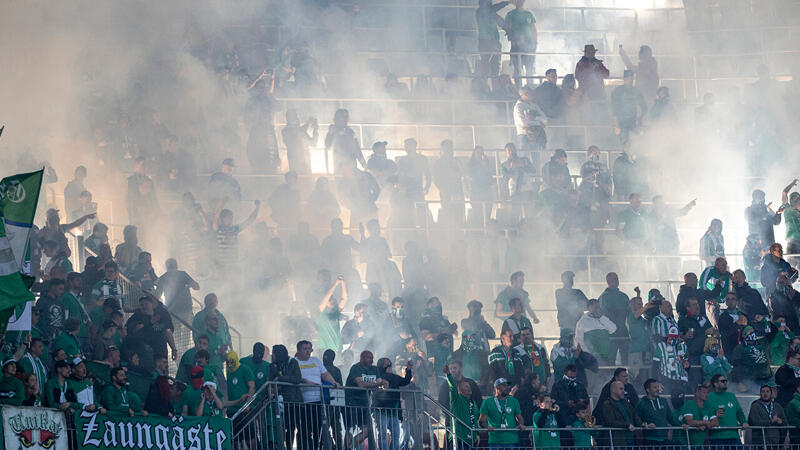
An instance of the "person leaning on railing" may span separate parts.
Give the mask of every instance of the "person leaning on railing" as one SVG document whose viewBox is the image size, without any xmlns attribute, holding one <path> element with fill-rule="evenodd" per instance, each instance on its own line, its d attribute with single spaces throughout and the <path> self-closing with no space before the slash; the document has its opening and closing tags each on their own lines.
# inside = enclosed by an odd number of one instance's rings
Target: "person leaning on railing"
<svg viewBox="0 0 800 450">
<path fill-rule="evenodd" d="M 601 408 L 602 423 L 611 428 L 615 428 L 620 429 L 611 432 L 613 447 L 625 446 L 634 443 L 634 439 L 633 431 L 635 427 L 641 426 L 642 422 L 632 406 L 625 396 L 625 392 L 624 385 L 618 381 L 613 381 L 610 387 L 609 397 Z"/>
<path fill-rule="evenodd" d="M 751 426 L 758 427 L 766 427 L 781 426 L 786 424 L 787 420 L 786 416 L 782 407 L 773 397 L 772 387 L 768 384 L 765 384 L 760 387 L 759 399 L 753 401 L 750 407 L 748 418 L 748 422 Z M 763 444 L 771 446 L 778 447 L 780 443 L 785 442 L 785 430 L 773 429 L 764 430 L 758 429 L 753 429 L 751 437 L 751 441 L 754 445 Z"/>
</svg>

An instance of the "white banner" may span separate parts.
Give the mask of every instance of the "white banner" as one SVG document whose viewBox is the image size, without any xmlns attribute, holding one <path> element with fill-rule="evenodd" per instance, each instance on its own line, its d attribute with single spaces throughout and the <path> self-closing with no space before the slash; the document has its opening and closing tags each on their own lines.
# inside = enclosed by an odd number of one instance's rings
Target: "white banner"
<svg viewBox="0 0 800 450">
<path fill-rule="evenodd" d="M 20 305 L 15 308 L 14 314 L 10 317 L 8 322 L 7 331 L 31 331 L 31 318 L 33 302 L 28 302 L 23 305 Z"/>
<path fill-rule="evenodd" d="M 4 406 L 2 408 L 4 443 L 4 449 L 16 449 L 20 448 L 27 449 L 68 450 L 68 440 L 65 417 L 63 412 L 44 408 Z"/>
</svg>

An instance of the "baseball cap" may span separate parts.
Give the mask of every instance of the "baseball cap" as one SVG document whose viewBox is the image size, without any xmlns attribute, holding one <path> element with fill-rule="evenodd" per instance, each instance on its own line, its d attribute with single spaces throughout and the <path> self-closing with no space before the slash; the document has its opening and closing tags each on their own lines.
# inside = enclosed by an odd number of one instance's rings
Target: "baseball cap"
<svg viewBox="0 0 800 450">
<path fill-rule="evenodd" d="M 13 357 L 9 356 L 9 357 L 2 360 L 2 367 L 4 367 L 9 364 L 12 363 L 16 363 L 16 361 Z"/>
<path fill-rule="evenodd" d="M 216 383 L 210 381 L 206 381 L 202 384 L 202 387 L 204 387 L 208 386 L 213 387 L 216 391 L 217 387 Z"/>
<path fill-rule="evenodd" d="M 233 158 L 226 158 L 222 160 L 222 165 L 226 165 L 228 166 L 235 167 L 234 161 Z"/>
<path fill-rule="evenodd" d="M 74 358 L 70 363 L 72 367 L 74 367 L 84 362 L 85 361 L 83 357 L 77 356 L 79 357 Z"/>
<path fill-rule="evenodd" d="M 504 384 L 509 384 L 509 382 L 507 379 L 503 378 L 499 378 L 494 381 L 494 387 L 497 387 Z"/>
</svg>

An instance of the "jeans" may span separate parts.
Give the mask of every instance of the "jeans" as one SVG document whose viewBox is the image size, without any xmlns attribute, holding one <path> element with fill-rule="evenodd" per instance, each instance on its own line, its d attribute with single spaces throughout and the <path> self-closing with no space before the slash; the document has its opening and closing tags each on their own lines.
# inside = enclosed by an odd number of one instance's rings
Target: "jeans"
<svg viewBox="0 0 800 450">
<path fill-rule="evenodd" d="M 535 53 L 536 51 L 537 43 L 522 46 L 512 43 L 510 50 L 512 54 L 510 59 L 514 69 L 514 77 L 517 83 L 517 86 L 522 86 L 522 81 L 520 78 L 523 74 L 524 70 L 526 76 L 535 76 L 534 69 L 535 55 L 516 55 L 512 53 Z M 529 79 L 525 84 L 532 82 Z"/>
<path fill-rule="evenodd" d="M 716 450 L 739 450 L 743 449 L 743 446 L 738 438 L 730 438 L 726 439 L 711 439 L 710 441 L 712 445 L 716 446 Z"/>
<path fill-rule="evenodd" d="M 396 411 L 390 410 L 385 411 L 377 411 L 374 413 L 378 434 L 378 448 L 382 450 L 398 450 L 400 441 L 399 437 L 400 433 L 400 421 Z M 387 445 L 387 429 L 390 434 L 390 440 Z"/>
</svg>

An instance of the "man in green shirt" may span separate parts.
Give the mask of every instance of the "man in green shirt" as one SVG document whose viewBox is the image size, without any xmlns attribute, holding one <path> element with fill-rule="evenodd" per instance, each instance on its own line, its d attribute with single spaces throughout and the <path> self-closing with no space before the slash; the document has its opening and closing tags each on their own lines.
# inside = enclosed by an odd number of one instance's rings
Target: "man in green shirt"
<svg viewBox="0 0 800 450">
<path fill-rule="evenodd" d="M 42 395 L 45 401 L 45 406 L 65 411 L 70 408 L 70 403 L 66 397 L 68 386 L 68 379 L 71 372 L 70 365 L 65 361 L 57 361 L 54 366 L 54 373 L 47 382 Z"/>
<path fill-rule="evenodd" d="M 126 414 L 132 417 L 137 413 L 142 413 L 142 401 L 136 393 L 128 391 L 127 384 L 127 378 L 125 368 L 118 367 L 111 369 L 110 374 L 111 384 L 103 390 L 100 403 L 107 411 Z"/>
<path fill-rule="evenodd" d="M 348 299 L 346 285 L 342 276 L 341 275 L 325 294 L 318 307 L 319 313 L 315 321 L 318 335 L 317 347 L 323 352 L 327 349 L 331 349 L 340 354 L 342 349 L 340 321 L 342 317 L 342 311 L 345 307 Z M 342 298 L 337 301 L 333 296 L 334 292 L 339 287 L 341 287 Z"/>
<path fill-rule="evenodd" d="M 537 44 L 537 35 L 534 15 L 529 11 L 524 9 L 525 0 L 511 0 L 515 8 L 507 13 L 503 27 L 511 44 L 511 49 L 512 54 L 511 58 L 514 69 L 514 75 L 520 87 L 523 83 L 517 78 L 523 75 L 534 76 L 534 71 L 535 55 L 531 54 L 536 52 Z M 513 53 L 525 53 L 522 55 Z"/>
<path fill-rule="evenodd" d="M 636 414 L 642 419 L 642 426 L 648 430 L 643 432 L 645 442 L 647 447 L 668 446 L 674 445 L 673 441 L 668 438 L 668 434 L 666 430 L 655 430 L 654 428 L 658 427 L 679 426 L 678 422 L 675 418 L 671 410 L 667 401 L 660 398 L 659 396 L 663 390 L 662 384 L 652 378 L 645 381 L 644 386 L 646 396 L 639 401 L 636 407 Z"/>
<path fill-rule="evenodd" d="M 201 392 L 202 392 L 200 400 L 197 402 L 197 406 L 193 413 L 194 416 L 203 417 L 222 417 L 225 403 L 221 400 L 217 394 L 216 383 L 209 381 L 205 381 L 203 384 Z M 232 416 L 233 412 L 228 415 Z"/>
<path fill-rule="evenodd" d="M 253 372 L 255 385 L 255 391 L 257 391 L 269 380 L 270 374 L 270 363 L 266 360 L 269 355 L 266 355 L 266 348 L 264 344 L 260 342 L 256 342 L 253 347 L 253 354 L 249 356 L 245 357 L 240 360 L 240 364 L 243 366 L 247 366 Z M 259 395 L 262 397 L 266 395 L 266 390 Z"/>
<path fill-rule="evenodd" d="M 719 425 L 715 415 L 715 411 L 709 410 L 707 401 L 709 390 L 708 386 L 701 384 L 696 387 L 695 392 L 694 399 L 685 402 L 677 412 L 677 417 L 679 421 L 695 430 L 688 431 L 689 441 L 692 447 L 701 446 L 705 444 L 708 429 Z M 686 443 L 686 436 L 685 432 L 679 432 L 679 435 L 673 434 L 673 439 L 684 444 Z"/>
<path fill-rule="evenodd" d="M 642 206 L 641 194 L 636 193 L 629 194 L 629 206 L 618 213 L 616 230 L 618 235 L 627 243 L 640 250 L 645 246 L 649 239 L 647 223 L 645 219 L 645 212 Z"/>
<path fill-rule="evenodd" d="M 57 338 L 51 347 L 55 350 L 63 349 L 67 355 L 67 359 L 73 359 L 82 356 L 80 345 L 77 336 L 80 330 L 81 324 L 80 320 L 74 317 L 65 321 L 64 327 L 65 329 Z"/>
<path fill-rule="evenodd" d="M 48 380 L 48 372 L 47 368 L 41 359 L 44 349 L 43 343 L 41 338 L 32 338 L 26 353 L 19 361 L 19 367 L 25 374 L 32 373 L 36 375 L 39 386 L 39 392 L 44 396 L 46 392 L 45 386 Z"/>
<path fill-rule="evenodd" d="M 535 313 L 531 308 L 530 303 L 529 293 L 523 289 L 524 281 L 525 283 L 524 274 L 522 271 L 513 273 L 510 277 L 510 285 L 503 289 L 498 295 L 495 301 L 496 306 L 495 311 L 495 317 L 503 319 L 511 316 L 513 312 L 510 305 L 511 298 L 519 298 L 524 308 L 531 318 L 534 324 L 538 324 L 539 320 Z"/>
<path fill-rule="evenodd" d="M 70 401 L 70 407 L 76 411 L 85 410 L 89 412 L 93 412 L 99 409 L 102 415 L 105 413 L 105 408 L 98 407 L 95 398 L 94 387 L 91 381 L 87 377 L 87 367 L 84 360 L 79 357 L 71 361 L 72 368 L 71 372 L 72 376 L 67 383 L 68 388 L 67 393 L 68 401 Z"/>
<path fill-rule="evenodd" d="M 785 224 L 786 250 L 786 254 L 796 254 L 800 253 L 800 194 L 796 192 L 789 194 L 792 188 L 797 185 L 799 179 L 794 179 L 782 192 L 782 205 L 776 213 L 783 214 Z M 794 266 L 798 265 L 797 257 L 792 257 L 789 262 Z"/>
<path fill-rule="evenodd" d="M 519 353 L 523 355 L 523 361 L 525 364 L 525 372 L 530 371 L 531 373 L 538 374 L 540 382 L 544 385 L 548 385 L 548 380 L 551 376 L 550 365 L 546 348 L 534 341 L 533 332 L 530 327 L 523 327 L 520 332 L 520 343 L 516 348 Z"/>
<path fill-rule="evenodd" d="M 623 74 L 623 85 L 617 87 L 612 91 L 611 98 L 611 107 L 615 120 L 615 133 L 620 136 L 620 142 L 624 144 L 629 141 L 630 133 L 636 131 L 641 125 L 643 116 L 647 113 L 647 105 L 641 91 L 633 85 L 634 81 L 634 70 L 626 69 Z"/>
<path fill-rule="evenodd" d="M 62 296 L 62 304 L 64 311 L 64 319 L 77 318 L 80 322 L 80 329 L 77 336 L 81 349 L 85 348 L 88 343 L 89 331 L 89 317 L 86 311 L 81 297 L 82 287 L 82 281 L 81 274 L 77 272 L 71 272 L 67 275 L 66 284 L 66 288 L 67 292 Z"/>
<path fill-rule="evenodd" d="M 202 390 L 204 383 L 203 376 L 204 372 L 202 367 L 196 366 L 191 369 L 190 374 L 190 380 L 180 398 L 181 415 L 186 416 L 193 416 L 195 415 L 199 405 L 203 400 L 203 395 Z"/>
<path fill-rule="evenodd" d="M 451 433 L 455 435 L 458 441 L 468 446 L 479 446 L 479 435 L 469 430 L 478 428 L 478 421 L 476 415 L 479 411 L 479 407 L 476 402 L 472 399 L 472 391 L 470 383 L 466 380 L 457 382 L 449 371 L 449 366 L 445 365 L 443 369 L 449 389 L 449 410 L 457 420 L 451 421 L 452 428 Z"/>
<path fill-rule="evenodd" d="M 2 371 L 3 377 L 0 381 L 0 405 L 5 405 L 20 406 L 24 400 L 24 384 L 16 377 L 17 369 L 17 364 L 13 357 L 9 357 L 2 362 Z"/>
<path fill-rule="evenodd" d="M 510 396 L 510 383 L 504 378 L 498 378 L 494 383 L 495 395 L 484 400 L 481 406 L 479 420 L 480 426 L 489 429 L 489 444 L 509 444 L 513 446 L 519 442 L 519 437 L 517 429 L 525 430 L 524 423 L 519 403 L 514 397 Z"/>
<path fill-rule="evenodd" d="M 235 352 L 231 351 L 226 354 L 227 376 L 227 394 L 228 402 L 226 403 L 228 416 L 231 417 L 255 394 L 255 382 L 252 370 L 247 366 L 242 365 L 239 361 L 238 356 Z"/>
<path fill-rule="evenodd" d="M 711 381 L 711 385 L 714 391 L 710 393 L 706 402 L 710 412 L 713 412 L 719 423 L 719 427 L 736 427 L 740 426 L 745 429 L 750 427 L 736 396 L 732 393 L 727 391 L 728 387 L 728 380 L 724 375 L 718 374 L 712 377 Z M 732 429 L 724 430 L 714 430 L 712 429 L 709 434 L 709 438 L 712 444 L 719 446 L 741 447 L 741 442 L 737 430 Z"/>
<path fill-rule="evenodd" d="M 210 359 L 210 354 L 208 354 L 209 342 L 210 342 L 208 335 L 204 334 L 199 336 L 196 342 L 196 346 L 187 350 L 182 356 L 178 365 L 176 376 L 177 380 L 187 383 L 189 382 L 191 368 L 197 365 L 197 354 L 200 350 L 206 352 L 208 355 L 208 359 Z M 207 365 L 209 361 L 207 359 L 206 364 Z"/>
<path fill-rule="evenodd" d="M 476 11 L 476 16 L 478 35 L 478 51 L 481 52 L 481 69 L 479 72 L 486 77 L 495 77 L 499 73 L 500 67 L 500 54 L 501 48 L 500 35 L 498 29 L 498 25 L 503 23 L 503 18 L 497 13 L 508 5 L 509 1 L 503 1 L 493 4 L 491 0 L 480 0 L 478 9 Z"/>
</svg>

